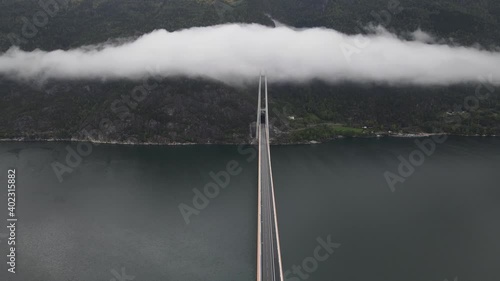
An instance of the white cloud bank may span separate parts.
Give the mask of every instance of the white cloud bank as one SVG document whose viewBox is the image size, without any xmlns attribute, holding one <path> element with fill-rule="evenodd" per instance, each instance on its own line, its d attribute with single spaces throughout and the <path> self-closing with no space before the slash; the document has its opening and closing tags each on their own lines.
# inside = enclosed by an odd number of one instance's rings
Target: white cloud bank
<svg viewBox="0 0 500 281">
<path fill-rule="evenodd" d="M 297 29 L 284 26 L 274 28 L 257 25 L 226 24 L 217 26 L 194 28 L 172 32 L 158 30 L 143 36 L 132 42 L 119 45 L 88 46 L 70 50 L 24 52 L 14 47 L 0 55 L 0 76 L 23 80 L 40 79 L 138 79 L 150 74 L 152 69 L 161 76 L 202 76 L 230 83 L 254 80 L 263 69 L 271 81 L 298 82 L 319 79 L 330 82 L 344 81 L 398 84 L 439 85 L 474 82 L 480 77 L 490 77 L 495 85 L 500 85 L 500 53 L 470 48 L 428 44 L 429 38 L 422 38 L 422 33 L 417 33 L 413 41 L 406 41 L 380 28 L 374 34 L 349 36 L 330 29 L 321 28 Z"/>
<path fill-rule="evenodd" d="M 411 34 L 412 38 L 416 41 L 418 41 L 426 43 L 435 43 L 436 41 L 434 37 L 428 33 L 427 33 L 423 31 L 420 28 L 418 29 L 412 33 Z"/>
</svg>

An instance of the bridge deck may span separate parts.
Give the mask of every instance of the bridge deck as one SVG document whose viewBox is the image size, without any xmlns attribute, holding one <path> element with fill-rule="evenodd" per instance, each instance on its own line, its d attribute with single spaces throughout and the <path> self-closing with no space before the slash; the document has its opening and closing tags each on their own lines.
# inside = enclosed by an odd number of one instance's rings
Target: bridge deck
<svg viewBox="0 0 500 281">
<path fill-rule="evenodd" d="M 259 198 L 260 202 L 259 209 L 260 220 L 259 231 L 259 242 L 261 242 L 258 252 L 260 255 L 260 263 L 258 266 L 257 281 L 283 281 L 280 247 L 279 242 L 279 234 L 276 213 L 272 175 L 269 141 L 269 133 L 267 107 L 267 81 L 265 81 L 265 122 L 258 124 L 259 140 Z M 257 121 L 261 121 L 259 117 Z"/>
</svg>

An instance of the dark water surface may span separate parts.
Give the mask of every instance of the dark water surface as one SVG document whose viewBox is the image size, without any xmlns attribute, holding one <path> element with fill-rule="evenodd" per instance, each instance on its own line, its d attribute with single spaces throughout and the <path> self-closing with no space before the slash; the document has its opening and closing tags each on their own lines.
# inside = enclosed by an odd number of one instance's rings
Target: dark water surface
<svg viewBox="0 0 500 281">
<path fill-rule="evenodd" d="M 76 150 L 76 143 L 0 143 L 0 216 L 7 218 L 7 168 L 16 168 L 18 184 L 17 272 L 14 279 L 6 267 L 7 243 L 5 226 L 0 228 L 0 249 L 4 262 L 0 274 L 0 280 L 53 281 L 158 281 L 163 280 L 202 281 L 255 280 L 257 209 L 257 163 L 248 147 L 241 151 L 235 146 L 191 146 L 169 147 L 105 145 L 94 146 L 90 155 L 59 181 L 51 165 L 56 161 L 66 165 L 67 145 Z M 284 269 L 306 265 L 311 272 L 289 273 L 289 280 L 337 281 L 452 281 L 500 281 L 500 138 L 466 138 L 451 138 L 443 144 L 438 144 L 435 152 L 402 183 L 397 183 L 395 192 L 391 191 L 384 177 L 386 170 L 397 174 L 400 155 L 407 159 L 409 154 L 417 148 L 413 139 L 348 139 L 317 145 L 275 146 L 271 148 Z M 239 174 L 229 177 L 229 184 L 202 209 L 186 223 L 178 207 L 182 203 L 193 207 L 194 188 L 203 191 L 204 186 L 214 181 L 209 172 L 227 171 L 227 163 L 237 163 Z M 323 261 L 312 262 L 318 239 L 328 240 L 341 245 Z"/>
</svg>

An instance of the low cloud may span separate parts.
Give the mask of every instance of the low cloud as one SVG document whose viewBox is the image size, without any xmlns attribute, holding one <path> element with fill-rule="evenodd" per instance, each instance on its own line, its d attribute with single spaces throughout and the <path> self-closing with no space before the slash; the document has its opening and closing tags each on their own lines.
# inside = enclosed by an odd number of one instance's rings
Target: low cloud
<svg viewBox="0 0 500 281">
<path fill-rule="evenodd" d="M 436 40 L 433 36 L 428 33 L 423 31 L 420 28 L 415 31 L 411 33 L 412 38 L 416 41 L 422 42 L 425 43 L 435 43 L 436 41 Z"/>
<path fill-rule="evenodd" d="M 314 79 L 335 83 L 341 81 L 387 83 L 391 84 L 440 85 L 474 82 L 480 77 L 491 77 L 496 85 L 500 85 L 500 53 L 469 47 L 450 46 L 443 44 L 430 44 L 434 39 L 423 31 L 417 30 L 410 41 L 403 39 L 381 28 L 377 28 L 373 34 L 346 35 L 332 29 L 320 28 L 299 29 L 282 26 L 273 28 L 255 24 L 228 24 L 208 27 L 199 27 L 171 32 L 157 30 L 126 43 L 104 44 L 68 50 L 41 51 L 26 52 L 14 47 L 0 55 L 0 76 L 21 80 L 74 79 L 139 79 L 150 74 L 153 69 L 155 74 L 166 77 L 173 76 L 205 77 L 233 84 L 252 80 L 263 71 L 274 81 L 291 82 L 304 82 Z"/>
</svg>

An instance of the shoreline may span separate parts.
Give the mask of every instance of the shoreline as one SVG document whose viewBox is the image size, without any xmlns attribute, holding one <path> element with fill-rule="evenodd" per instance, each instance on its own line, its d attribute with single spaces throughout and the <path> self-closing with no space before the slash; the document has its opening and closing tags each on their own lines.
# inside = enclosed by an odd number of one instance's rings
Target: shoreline
<svg viewBox="0 0 500 281">
<path fill-rule="evenodd" d="M 165 143 L 143 142 L 106 141 L 97 140 L 81 139 L 71 138 L 73 139 L 57 139 L 53 138 L 47 139 L 29 139 L 22 137 L 17 138 L 1 138 L 0 143 L 7 142 L 36 142 L 40 143 L 61 142 L 77 143 L 82 142 L 91 143 L 97 145 L 101 144 L 112 145 L 144 146 L 180 146 L 203 145 L 254 145 L 254 142 L 246 142 L 230 143 L 232 142 L 216 143 L 211 142 L 205 143 L 181 142 Z M 371 138 L 375 139 L 386 138 L 424 138 L 439 135 L 443 135 L 461 137 L 500 137 L 496 135 L 457 135 L 442 133 L 443 134 L 435 133 L 414 133 L 410 134 L 380 134 L 365 136 L 340 136 L 324 141 L 320 141 L 312 140 L 300 142 L 279 142 L 270 145 L 310 145 L 326 143 L 338 140 L 350 138 L 358 138 L 367 139 Z"/>
<path fill-rule="evenodd" d="M 53 138 L 47 139 L 29 139 L 22 137 L 17 138 L 0 138 L 0 143 L 5 142 L 37 142 L 41 143 L 60 142 L 77 143 L 81 142 L 90 143 L 97 145 L 103 144 L 110 145 L 118 145 L 141 146 L 180 146 L 203 145 L 235 145 L 246 144 L 250 145 L 253 143 L 229 143 L 231 142 L 223 143 L 211 143 L 213 142 L 205 143 L 181 142 L 165 143 L 143 142 L 136 142 L 114 141 L 104 141 L 100 140 L 80 139 L 75 138 L 67 139 L 57 139 Z"/>
</svg>

